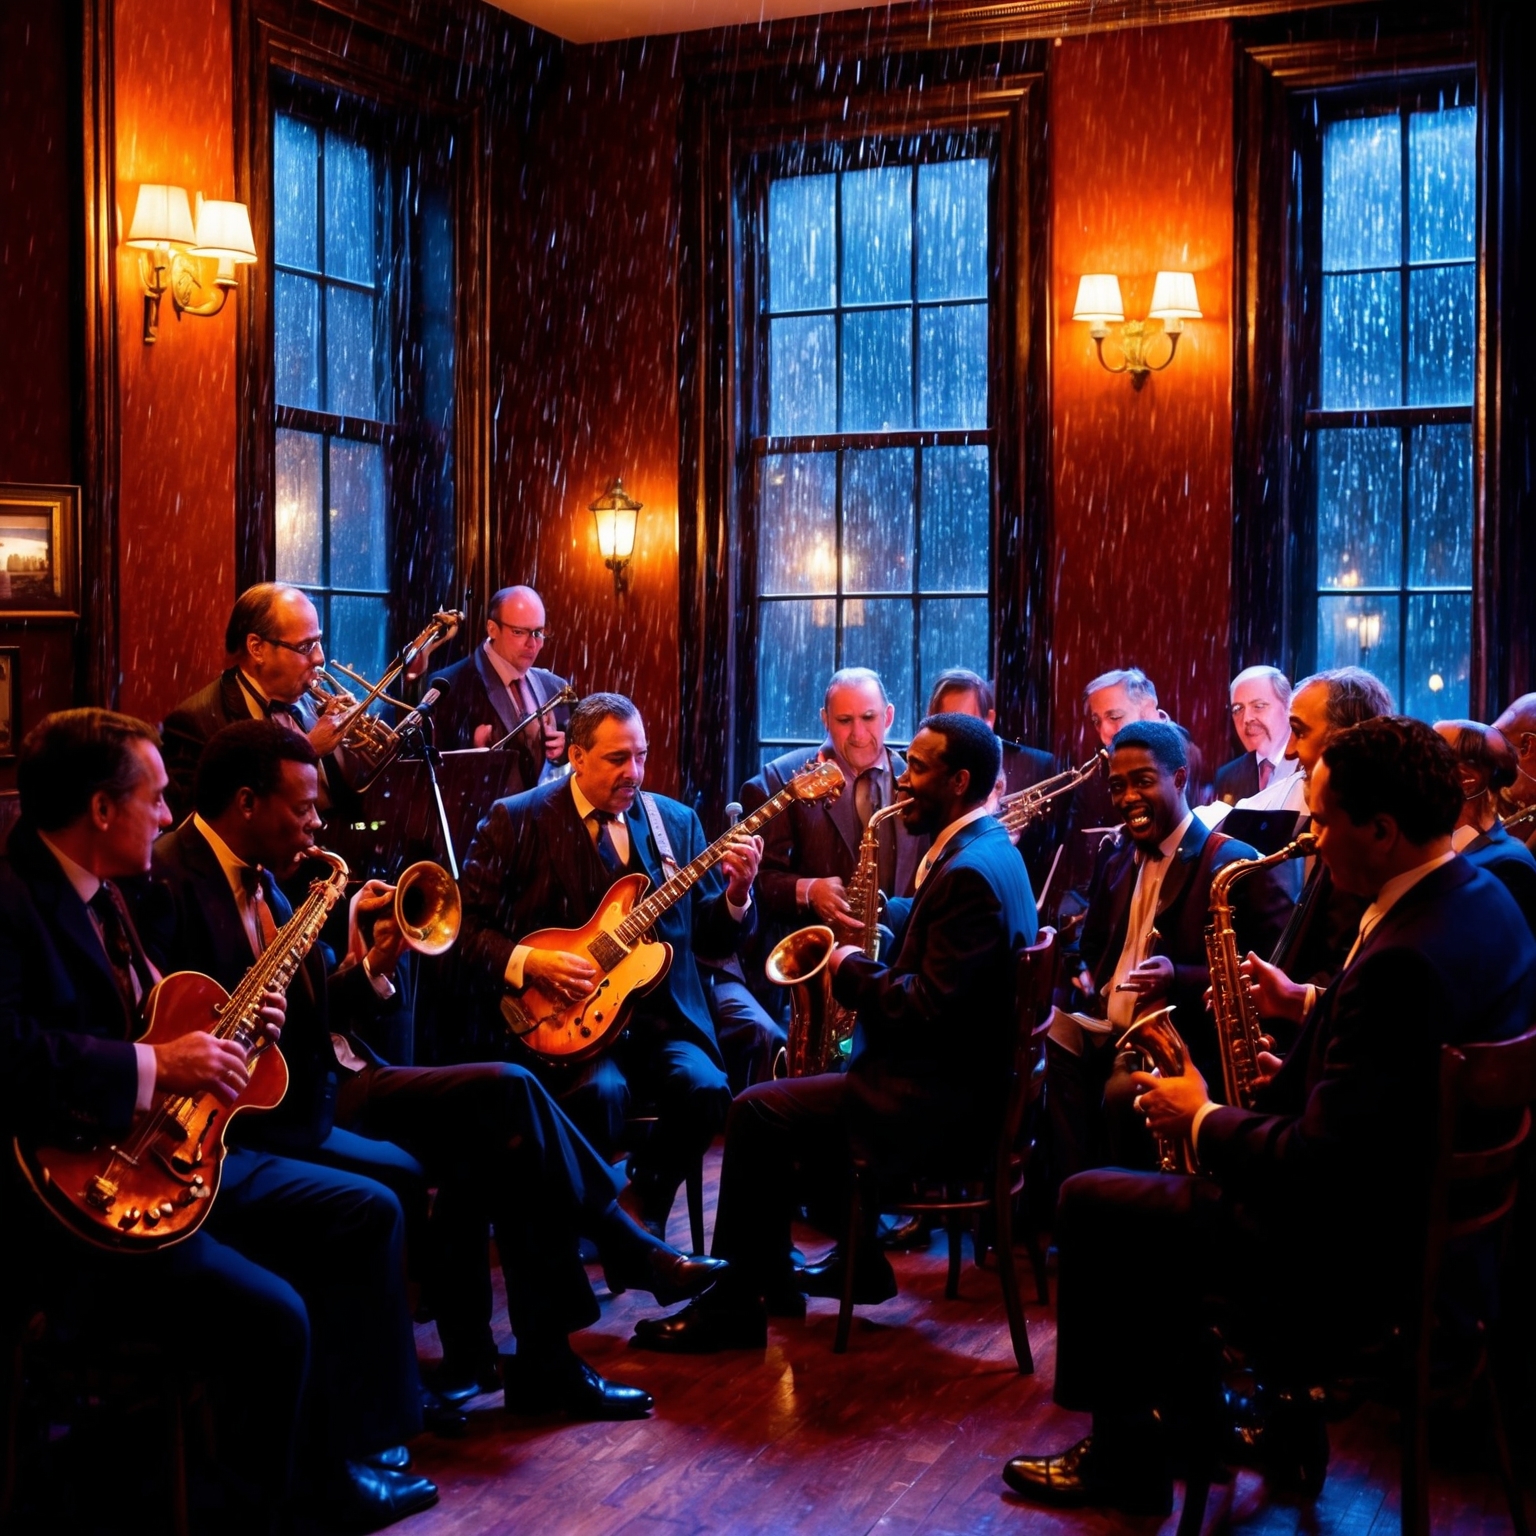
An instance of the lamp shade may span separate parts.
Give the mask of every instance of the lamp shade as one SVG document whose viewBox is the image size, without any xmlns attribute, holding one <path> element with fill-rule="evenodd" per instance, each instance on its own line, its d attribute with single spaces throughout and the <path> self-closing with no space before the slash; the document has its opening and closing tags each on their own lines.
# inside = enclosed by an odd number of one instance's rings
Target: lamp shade
<svg viewBox="0 0 1536 1536">
<path fill-rule="evenodd" d="M 1149 317 L 1167 321 L 1200 318 L 1201 314 L 1193 273 L 1160 271 L 1156 274 L 1152 304 L 1149 311 Z"/>
<path fill-rule="evenodd" d="M 633 555 L 636 533 L 637 515 L 643 504 L 631 497 L 624 491 L 621 478 L 616 478 L 608 492 L 594 500 L 589 506 L 594 515 L 600 554 L 610 564 L 629 560 Z"/>
<path fill-rule="evenodd" d="M 133 218 L 126 243 L 130 247 L 152 249 L 161 245 L 193 247 L 196 237 L 187 192 L 180 186 L 153 184 L 143 184 L 139 186 Z"/>
<path fill-rule="evenodd" d="M 198 203 L 193 254 L 224 259 L 239 264 L 255 263 L 257 259 L 247 208 L 240 202 L 203 199 L 199 197 Z"/>
<path fill-rule="evenodd" d="M 1125 318 L 1118 278 L 1112 274 L 1086 274 L 1081 277 L 1073 314 L 1074 320 L 1092 323 L 1120 322 Z"/>
</svg>

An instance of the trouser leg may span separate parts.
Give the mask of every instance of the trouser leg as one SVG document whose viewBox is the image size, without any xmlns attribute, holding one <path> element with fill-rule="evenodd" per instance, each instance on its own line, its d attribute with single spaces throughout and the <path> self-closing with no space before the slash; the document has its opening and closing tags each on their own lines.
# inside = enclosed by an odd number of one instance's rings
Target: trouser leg
<svg viewBox="0 0 1536 1536">
<path fill-rule="evenodd" d="M 787 1043 L 787 1033 L 763 1008 L 744 983 L 731 975 L 701 969 L 706 994 L 722 1057 L 733 1093 L 739 1093 L 749 1086 L 771 1079 L 775 1058 Z"/>
<path fill-rule="evenodd" d="M 680 1184 L 724 1125 L 732 1094 L 724 1072 L 699 1044 L 685 1040 L 665 1039 L 642 1046 L 626 1060 L 626 1070 L 640 1093 L 654 1101 L 657 1117 L 649 1138 L 634 1156 L 631 1169 L 643 1214 L 650 1220 L 665 1222 Z"/>
</svg>

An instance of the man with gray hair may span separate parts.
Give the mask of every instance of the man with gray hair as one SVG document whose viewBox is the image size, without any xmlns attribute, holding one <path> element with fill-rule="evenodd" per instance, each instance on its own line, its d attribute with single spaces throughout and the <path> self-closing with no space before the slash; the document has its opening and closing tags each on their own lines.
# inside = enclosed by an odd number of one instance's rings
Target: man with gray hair
<svg viewBox="0 0 1536 1536">
<path fill-rule="evenodd" d="M 1278 668 L 1266 665 L 1247 667 L 1233 679 L 1229 689 L 1233 730 L 1246 749 L 1241 756 L 1219 767 L 1215 777 L 1215 799 L 1231 806 L 1268 788 L 1271 782 L 1295 775 L 1295 761 L 1286 757 L 1288 741 L 1287 712 L 1292 692 L 1289 680 Z"/>
</svg>

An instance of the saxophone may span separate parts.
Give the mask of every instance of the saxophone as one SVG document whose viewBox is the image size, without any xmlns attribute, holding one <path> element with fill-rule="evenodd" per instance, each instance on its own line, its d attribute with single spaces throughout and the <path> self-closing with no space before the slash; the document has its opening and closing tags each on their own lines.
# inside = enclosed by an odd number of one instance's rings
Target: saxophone
<svg viewBox="0 0 1536 1536">
<path fill-rule="evenodd" d="M 828 962 L 837 940 L 831 927 L 817 924 L 794 931 L 773 948 L 764 965 L 768 980 L 789 989 L 791 1018 L 786 1056 L 786 1076 L 796 1077 L 840 1070 L 846 1044 L 853 1035 L 856 1014 L 833 998 Z M 860 951 L 870 959 L 878 959 L 880 905 L 878 827 L 900 811 L 904 802 L 898 801 L 871 814 L 861 839 L 855 873 L 846 894 L 851 912 L 861 929 Z"/>
</svg>

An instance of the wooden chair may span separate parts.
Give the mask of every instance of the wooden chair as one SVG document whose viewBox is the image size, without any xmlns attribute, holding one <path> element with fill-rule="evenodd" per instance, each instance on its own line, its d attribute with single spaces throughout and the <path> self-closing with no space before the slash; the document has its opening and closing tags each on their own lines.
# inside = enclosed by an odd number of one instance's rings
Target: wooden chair
<svg viewBox="0 0 1536 1536">
<path fill-rule="evenodd" d="M 697 1255 L 706 1254 L 705 1237 L 703 1178 L 704 1157 L 701 1153 L 687 1168 L 684 1184 L 689 1220 L 692 1252 Z M 632 1115 L 625 1121 L 622 1144 L 626 1157 L 643 1144 L 659 1116 L 646 1105 L 640 1113 Z"/>
<path fill-rule="evenodd" d="M 1519 1193 L 1521 1170 L 1529 1150 L 1536 1093 L 1536 1033 L 1536 1028 L 1506 1042 L 1440 1047 L 1435 1149 L 1425 1204 L 1420 1263 L 1409 1313 L 1395 1343 L 1396 1374 L 1387 1380 L 1398 1399 L 1402 1416 L 1401 1527 L 1404 1536 L 1425 1536 L 1431 1530 L 1428 1493 L 1428 1413 L 1433 1402 L 1481 1390 L 1485 1399 L 1501 1481 L 1516 1536 L 1531 1536 L 1522 1493 L 1512 1467 L 1488 1334 L 1479 1318 L 1476 1350 L 1452 1381 L 1431 1389 L 1430 1364 L 1440 1283 L 1448 1254 L 1479 1244 L 1503 1245 Z M 1178 1536 L 1199 1536 L 1209 1489 L 1208 1480 L 1189 1482 Z M 1470 1126 L 1485 1134 L 1491 1126 L 1502 1139 L 1490 1147 L 1467 1135 Z"/>
<path fill-rule="evenodd" d="M 894 1201 L 880 1200 L 881 1208 L 907 1214 L 943 1215 L 947 1227 L 949 1246 L 946 1298 L 957 1299 L 961 1262 L 961 1241 L 967 1212 L 975 1219 L 990 1212 L 999 1273 L 1019 1373 L 1033 1374 L 1034 1365 L 1021 1301 L 1013 1248 L 1013 1204 L 1024 1183 L 1028 1152 L 1019 1148 L 1020 1132 L 1032 1065 L 1034 1029 L 1051 994 L 1056 953 L 1056 933 L 1047 927 L 1020 957 L 1016 993 L 1015 1044 L 1003 1115 L 993 1157 L 971 1177 L 914 1180 L 912 1194 Z M 844 1283 L 833 1349 L 837 1353 L 846 1352 L 851 1326 L 858 1243 L 863 1226 L 864 1192 L 875 1171 L 867 1164 L 855 1158 L 848 1221 L 842 1246 Z M 1043 1260 L 1036 1260 L 1036 1283 L 1043 1288 Z"/>
</svg>

